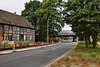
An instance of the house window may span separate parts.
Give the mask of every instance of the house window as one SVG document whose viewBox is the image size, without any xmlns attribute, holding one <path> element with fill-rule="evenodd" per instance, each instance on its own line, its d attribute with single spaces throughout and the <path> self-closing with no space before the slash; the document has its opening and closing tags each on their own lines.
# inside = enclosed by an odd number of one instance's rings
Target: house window
<svg viewBox="0 0 100 67">
<path fill-rule="evenodd" d="M 11 26 L 9 26 L 9 30 L 13 30 L 13 27 Z"/>
<path fill-rule="evenodd" d="M 24 40 L 26 40 L 26 35 L 24 35 Z"/>
<path fill-rule="evenodd" d="M 32 32 L 32 29 L 30 29 L 30 32 Z"/>
<path fill-rule="evenodd" d="M 24 32 L 28 31 L 26 30 L 28 29 L 24 28 Z"/>
<path fill-rule="evenodd" d="M 21 31 L 24 31 L 23 27 L 22 29 L 21 27 Z"/>
<path fill-rule="evenodd" d="M 17 36 L 17 40 L 19 40 L 20 36 L 19 38 L 19 33 Z"/>
<path fill-rule="evenodd" d="M 30 35 L 30 40 L 32 40 L 32 35 Z"/>
<path fill-rule="evenodd" d="M 21 28 L 17 27 L 17 31 L 20 31 L 20 29 Z"/>
<path fill-rule="evenodd" d="M 8 40 L 11 41 L 12 41 L 12 34 L 8 34 Z"/>
</svg>

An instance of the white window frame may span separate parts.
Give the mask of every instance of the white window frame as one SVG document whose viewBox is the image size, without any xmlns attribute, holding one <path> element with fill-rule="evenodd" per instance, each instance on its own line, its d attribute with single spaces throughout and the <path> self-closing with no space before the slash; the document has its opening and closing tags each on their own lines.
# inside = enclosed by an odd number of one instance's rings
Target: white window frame
<svg viewBox="0 0 100 67">
<path fill-rule="evenodd" d="M 24 35 L 24 40 L 26 40 L 26 35 Z"/>
<path fill-rule="evenodd" d="M 32 40 L 32 35 L 30 35 L 30 40 Z"/>
<path fill-rule="evenodd" d="M 21 39 L 20 38 L 19 33 L 17 36 L 17 40 Z"/>
</svg>

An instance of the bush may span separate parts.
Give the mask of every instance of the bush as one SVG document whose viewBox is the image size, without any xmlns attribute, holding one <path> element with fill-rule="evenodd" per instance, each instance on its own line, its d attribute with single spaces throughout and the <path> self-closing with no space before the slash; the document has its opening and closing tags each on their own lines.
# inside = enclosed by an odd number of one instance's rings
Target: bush
<svg viewBox="0 0 100 67">
<path fill-rule="evenodd" d="M 59 42 L 60 39 L 58 38 L 53 38 L 54 43 L 55 42 Z"/>
<path fill-rule="evenodd" d="M 66 57 L 65 61 L 69 61 L 69 57 Z"/>
<path fill-rule="evenodd" d="M 29 46 L 29 42 L 27 41 L 23 41 L 21 42 L 23 47 L 24 46 L 26 46 L 24 47 Z"/>
<path fill-rule="evenodd" d="M 96 53 L 92 52 L 91 55 L 92 57 L 96 57 Z"/>
<path fill-rule="evenodd" d="M 15 47 L 16 46 L 20 43 L 16 41 L 13 43 L 15 43 Z"/>
</svg>

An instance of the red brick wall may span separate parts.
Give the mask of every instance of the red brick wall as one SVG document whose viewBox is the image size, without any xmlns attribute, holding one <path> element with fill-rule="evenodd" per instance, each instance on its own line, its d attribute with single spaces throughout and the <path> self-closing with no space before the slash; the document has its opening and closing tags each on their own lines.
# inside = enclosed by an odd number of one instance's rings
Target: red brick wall
<svg viewBox="0 0 100 67">
<path fill-rule="evenodd" d="M 3 25 L 0 25 L 0 36 L 4 37 L 3 36 Z"/>
</svg>

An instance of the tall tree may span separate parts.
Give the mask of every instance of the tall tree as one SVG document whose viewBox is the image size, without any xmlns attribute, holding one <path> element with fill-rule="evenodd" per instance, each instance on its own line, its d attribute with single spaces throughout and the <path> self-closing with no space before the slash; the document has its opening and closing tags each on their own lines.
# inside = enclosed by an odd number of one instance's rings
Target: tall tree
<svg viewBox="0 0 100 67">
<path fill-rule="evenodd" d="M 94 36 L 93 37 L 93 41 L 94 39 L 93 44 L 94 49 L 96 46 L 96 44 L 97 40 L 96 42 L 97 36 L 98 34 L 100 30 L 99 31 L 100 27 L 99 25 L 100 25 L 99 17 L 100 19 L 100 11 L 98 10 L 100 10 L 98 6 L 100 5 L 99 0 L 68 0 L 67 4 L 66 2 L 65 5 L 66 9 L 64 11 L 64 15 L 65 17 L 64 18 L 67 24 L 68 23 L 72 23 L 72 29 L 75 33 L 76 32 L 77 35 L 79 35 L 83 33 L 85 38 L 86 46 L 87 48 L 88 46 L 88 44 L 90 35 Z"/>
<path fill-rule="evenodd" d="M 42 8 L 39 10 L 36 11 L 36 13 L 38 17 L 38 24 L 40 24 L 40 25 L 38 25 L 39 28 L 38 28 L 38 30 L 41 29 L 39 32 L 40 33 L 40 36 L 43 36 L 43 37 L 41 37 L 42 39 L 41 40 L 43 40 L 43 38 L 46 38 L 47 35 L 46 34 L 47 33 L 47 23 L 48 23 L 48 27 L 50 28 L 48 30 L 49 30 L 49 37 L 51 38 L 51 37 L 53 37 L 54 35 L 57 35 L 57 33 L 61 31 L 61 27 L 64 26 L 64 23 L 61 22 L 62 21 L 62 18 L 59 9 L 56 8 L 59 6 L 58 3 L 60 3 L 58 1 L 55 0 L 55 1 L 53 0 L 44 1 L 42 2 Z M 43 32 L 41 33 L 41 32 Z M 45 34 L 45 36 L 44 35 Z M 41 27 L 41 28 L 40 28 Z M 43 33 L 43 34 L 42 34 Z"/>
<path fill-rule="evenodd" d="M 32 0 L 34 1 L 31 1 L 25 4 L 25 8 L 22 12 L 22 15 L 26 17 L 32 24 L 35 28 L 36 32 L 36 36 L 37 35 L 40 37 L 38 39 L 41 41 L 46 41 L 46 38 L 47 34 L 46 36 L 47 30 L 47 23 L 48 21 L 49 32 L 49 36 L 52 37 L 55 35 L 57 35 L 57 33 L 61 31 L 61 27 L 64 26 L 64 23 L 62 23 L 62 18 L 60 8 L 60 1 L 56 0 L 44 0 L 42 3 L 36 0 Z"/>
<path fill-rule="evenodd" d="M 39 10 L 40 9 L 42 5 L 40 1 L 36 0 L 32 0 L 34 1 L 26 2 L 25 5 L 25 9 L 23 10 L 21 15 L 27 18 L 29 22 L 31 22 L 32 25 L 36 28 L 37 23 L 37 19 L 38 19 L 36 15 L 35 16 L 35 11 Z"/>
</svg>

